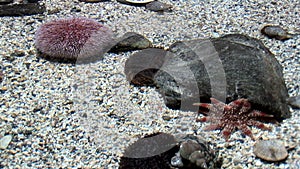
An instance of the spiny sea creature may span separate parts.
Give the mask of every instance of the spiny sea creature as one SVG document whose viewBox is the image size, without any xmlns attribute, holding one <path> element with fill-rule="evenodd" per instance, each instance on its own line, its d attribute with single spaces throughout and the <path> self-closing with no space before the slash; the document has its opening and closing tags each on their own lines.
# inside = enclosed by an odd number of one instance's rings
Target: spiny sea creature
<svg viewBox="0 0 300 169">
<path fill-rule="evenodd" d="M 64 62 L 89 62 L 89 60 L 96 60 L 102 57 L 102 55 L 110 49 L 114 43 L 113 34 L 111 30 L 95 20 L 83 17 L 72 17 L 70 18 L 66 18 L 58 19 L 42 24 L 37 30 L 35 36 L 35 45 L 38 51 L 46 58 L 52 60 L 56 60 Z"/>
<path fill-rule="evenodd" d="M 271 128 L 266 126 L 261 122 L 257 121 L 260 118 L 273 118 L 273 115 L 270 115 L 257 110 L 253 110 L 250 103 L 247 99 L 241 98 L 226 104 L 214 98 L 211 98 L 211 104 L 205 103 L 194 103 L 194 105 L 200 106 L 200 113 L 204 114 L 206 117 L 197 118 L 196 121 L 199 122 L 211 122 L 211 124 L 207 126 L 204 130 L 215 130 L 220 129 L 222 134 L 227 142 L 231 134 L 236 128 L 242 131 L 242 133 L 248 136 L 253 140 L 255 139 L 249 127 L 250 126 L 254 126 L 263 130 L 271 130 Z"/>
</svg>

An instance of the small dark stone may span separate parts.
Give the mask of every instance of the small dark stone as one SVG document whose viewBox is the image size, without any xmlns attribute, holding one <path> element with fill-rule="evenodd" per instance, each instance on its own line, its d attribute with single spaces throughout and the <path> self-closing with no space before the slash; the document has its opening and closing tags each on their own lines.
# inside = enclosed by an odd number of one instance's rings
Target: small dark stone
<svg viewBox="0 0 300 169">
<path fill-rule="evenodd" d="M 167 12 L 172 10 L 172 5 L 168 4 L 158 1 L 154 1 L 152 2 L 151 2 L 147 4 L 146 3 L 146 7 L 145 5 L 146 9 L 148 9 L 152 11 L 159 12 Z"/>
<path fill-rule="evenodd" d="M 81 9 L 77 7 L 73 7 L 71 10 L 71 12 L 81 12 Z"/>
<path fill-rule="evenodd" d="M 26 0 L 30 3 L 36 3 L 42 0 Z"/>
<path fill-rule="evenodd" d="M 292 38 L 292 35 L 290 34 L 285 30 L 281 27 L 279 26 L 269 25 L 262 27 L 261 33 L 269 37 L 270 38 L 274 38 L 278 40 L 286 40 Z"/>
<path fill-rule="evenodd" d="M 81 2 L 92 3 L 104 2 L 111 1 L 109 0 L 78 0 Z"/>
<path fill-rule="evenodd" d="M 21 4 L 16 4 L 0 5 L 0 16 L 19 16 L 30 15 L 41 14 L 45 12 L 46 10 L 45 4 L 41 3 L 23 3 Z"/>
<path fill-rule="evenodd" d="M 175 154 L 178 150 L 177 142 L 173 135 L 162 133 L 156 133 L 145 137 L 141 138 L 131 145 L 127 147 L 120 161 L 119 165 L 119 169 L 170 169 L 170 163 L 171 159 Z"/>
<path fill-rule="evenodd" d="M 155 1 L 156 0 L 117 0 L 118 2 L 128 5 L 139 6 L 143 6 L 147 4 L 148 3 Z"/>
<path fill-rule="evenodd" d="M 2 70 L 0 70 L 0 83 L 3 81 L 4 75 Z"/>
<path fill-rule="evenodd" d="M 20 50 L 15 50 L 14 52 L 9 55 L 17 57 L 21 57 L 25 56 L 25 52 Z"/>
<path fill-rule="evenodd" d="M 162 115 L 163 120 L 168 121 L 169 121 L 173 118 L 172 117 L 164 115 L 163 117 Z"/>
<path fill-rule="evenodd" d="M 128 32 L 124 34 L 123 37 L 120 38 L 117 43 L 114 47 L 111 48 L 109 52 L 117 53 L 120 52 L 125 52 L 135 50 L 139 50 L 148 48 L 152 47 L 152 44 L 148 39 L 141 35 L 133 32 Z"/>
</svg>

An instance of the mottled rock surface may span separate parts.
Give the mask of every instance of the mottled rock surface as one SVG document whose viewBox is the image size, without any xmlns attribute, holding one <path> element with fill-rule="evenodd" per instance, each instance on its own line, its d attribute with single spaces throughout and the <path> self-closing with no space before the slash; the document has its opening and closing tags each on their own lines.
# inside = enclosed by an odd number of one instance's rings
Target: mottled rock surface
<svg viewBox="0 0 300 169">
<path fill-rule="evenodd" d="M 130 51 L 135 50 L 139 50 L 148 48 L 152 47 L 152 43 L 145 37 L 144 36 L 134 32 L 127 32 L 118 40 L 117 44 L 112 47 L 109 52 L 113 52 L 114 53 Z"/>
<path fill-rule="evenodd" d="M 222 158 L 219 158 L 218 152 L 212 149 L 212 148 L 211 144 L 207 142 L 202 138 L 198 136 L 188 135 L 186 135 L 186 136 L 180 139 L 179 140 L 179 145 L 180 147 L 178 153 L 176 153 L 176 155 L 172 157 L 171 161 L 171 165 L 178 168 L 183 169 L 216 169 L 221 168 L 222 162 Z"/>
<path fill-rule="evenodd" d="M 164 96 L 166 105 L 170 108 L 193 111 L 199 110 L 191 104 L 199 102 L 209 102 L 209 98 L 213 97 L 219 100 L 227 103 L 240 98 L 246 98 L 253 105 L 253 109 L 259 110 L 273 115 L 278 121 L 291 116 L 286 100 L 288 97 L 287 89 L 285 85 L 282 72 L 282 68 L 272 53 L 258 40 L 244 35 L 237 34 L 233 34 L 218 38 L 193 40 L 182 42 L 177 42 L 170 46 L 170 52 L 160 53 L 160 57 L 150 52 L 146 57 L 136 57 L 137 53 L 127 61 L 132 64 L 131 69 L 136 65 L 141 70 L 138 72 L 148 72 L 152 66 L 159 70 L 155 75 L 151 74 L 152 80 L 159 89 L 160 93 Z"/>
<path fill-rule="evenodd" d="M 177 140 L 172 135 L 164 133 L 157 133 L 141 138 L 131 145 L 127 147 L 120 161 L 120 169 L 131 169 L 135 168 L 150 169 L 169 169 L 170 167 L 171 158 L 175 153 L 178 149 L 177 144 Z"/>
<path fill-rule="evenodd" d="M 152 11 L 159 12 L 165 12 L 172 11 L 172 5 L 168 4 L 158 1 L 155 1 L 151 2 L 145 5 L 146 9 L 148 9 Z"/>
<path fill-rule="evenodd" d="M 288 102 L 291 107 L 295 109 L 300 109 L 300 95 L 298 96 L 288 98 Z"/>
<path fill-rule="evenodd" d="M 258 157 L 264 160 L 272 162 L 276 162 L 281 161 L 287 158 L 288 154 L 288 153 L 282 141 L 274 139 L 272 140 L 260 140 L 255 143 L 253 150 L 254 154 Z"/>
<path fill-rule="evenodd" d="M 267 25 L 262 28 L 261 33 L 265 35 L 270 38 L 274 38 L 278 40 L 286 40 L 292 38 L 292 35 L 287 32 L 286 30 L 279 26 L 275 25 Z"/>
<path fill-rule="evenodd" d="M 168 72 L 160 71 L 155 75 L 155 81 L 162 92 L 166 97 L 166 104 L 170 107 L 177 109 L 181 107 L 189 110 L 191 107 L 187 104 L 191 98 L 193 102 L 200 98 L 200 102 L 205 102 L 211 97 L 217 98 L 228 103 L 239 98 L 247 98 L 252 104 L 254 109 L 260 110 L 273 115 L 279 120 L 283 118 L 287 118 L 291 116 L 286 100 L 288 97 L 287 89 L 284 82 L 281 66 L 274 56 L 259 40 L 246 36 L 237 34 L 233 34 L 218 38 L 203 40 L 196 40 L 184 42 L 177 42 L 170 47 L 170 51 L 174 52 L 175 56 L 174 60 L 177 60 L 177 66 L 167 71 L 172 72 L 177 70 L 177 79 L 180 79 L 180 83 L 174 81 L 174 76 L 170 76 Z M 197 84 L 199 92 L 192 90 L 190 86 L 194 86 L 193 82 Z M 190 70 L 193 73 L 187 74 L 182 74 L 182 72 L 188 73 L 188 71 L 180 71 L 186 69 Z M 180 106 L 183 102 L 185 107 Z M 188 100 L 184 102 L 182 98 Z"/>
<path fill-rule="evenodd" d="M 0 5 L 0 16 L 19 16 L 30 15 L 41 14 L 45 12 L 46 11 L 46 7 L 45 4 L 41 3 L 24 3 L 20 4 L 14 4 Z"/>
<path fill-rule="evenodd" d="M 150 49 L 145 49 L 138 52 L 130 56 L 130 59 L 127 60 L 125 64 L 125 70 L 124 70 L 128 81 L 132 84 L 138 86 L 154 86 L 155 84 L 154 79 L 153 81 L 154 76 L 164 63 L 166 58 L 166 54 L 170 52 L 168 52 L 162 49 L 154 48 L 148 48 Z"/>
</svg>

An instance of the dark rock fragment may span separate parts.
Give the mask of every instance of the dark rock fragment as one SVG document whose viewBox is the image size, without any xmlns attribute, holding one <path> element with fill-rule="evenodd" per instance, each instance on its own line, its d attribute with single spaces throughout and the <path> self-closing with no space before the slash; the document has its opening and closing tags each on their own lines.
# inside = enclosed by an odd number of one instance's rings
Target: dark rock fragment
<svg viewBox="0 0 300 169">
<path fill-rule="evenodd" d="M 0 16 L 19 16 L 30 15 L 41 14 L 45 12 L 46 10 L 45 4 L 43 3 L 22 3 L 20 4 L 16 4 L 0 5 Z"/>
<path fill-rule="evenodd" d="M 158 1 L 155 1 L 151 2 L 145 5 L 146 9 L 148 9 L 152 11 L 159 12 L 167 12 L 172 11 L 172 5 L 168 4 Z"/>
<path fill-rule="evenodd" d="M 165 57 L 167 53 L 165 50 L 156 48 L 149 48 L 140 51 L 134 54 L 126 61 L 125 66 L 125 73 L 128 81 L 132 84 L 139 86 L 151 86 L 155 85 L 153 80 L 154 76 L 157 72 L 162 66 L 165 61 Z"/>
<path fill-rule="evenodd" d="M 3 5 L 13 3 L 13 0 L 0 0 L 0 5 Z"/>
<path fill-rule="evenodd" d="M 111 1 L 109 0 L 78 0 L 81 2 L 92 3 L 104 2 Z"/>
<path fill-rule="evenodd" d="M 3 81 L 4 75 L 1 69 L 0 71 L 0 83 Z"/>
<path fill-rule="evenodd" d="M 119 39 L 116 45 L 112 47 L 109 52 L 117 53 L 120 52 L 125 52 L 135 50 L 139 50 L 148 48 L 152 47 L 152 43 L 146 38 L 142 35 L 138 34 L 134 32 L 127 32 Z"/>
<path fill-rule="evenodd" d="M 141 138 L 131 145 L 126 148 L 124 153 L 120 161 L 119 165 L 119 169 L 176 169 L 174 168 L 183 169 L 217 169 L 221 167 L 222 163 L 222 158 L 219 159 L 218 152 L 212 149 L 211 145 L 202 138 L 198 136 L 191 135 L 179 134 L 175 136 L 169 134 L 158 132 Z"/>
<path fill-rule="evenodd" d="M 148 3 L 155 1 L 156 0 L 117 0 L 118 2 L 129 5 L 138 6 L 143 6 L 147 4 Z"/>
<path fill-rule="evenodd" d="M 30 3 L 36 3 L 42 0 L 27 0 L 29 4 Z"/>
<path fill-rule="evenodd" d="M 155 133 L 140 139 L 131 145 L 127 147 L 120 161 L 119 165 L 119 169 L 170 169 L 170 162 L 172 157 L 178 149 L 177 143 L 176 139 L 172 135 L 164 133 Z"/>
<path fill-rule="evenodd" d="M 280 26 L 268 25 L 266 26 L 265 26 L 261 29 L 261 33 L 269 37 L 270 38 L 274 38 L 278 40 L 286 40 L 291 38 L 294 37 L 281 27 Z"/>
</svg>

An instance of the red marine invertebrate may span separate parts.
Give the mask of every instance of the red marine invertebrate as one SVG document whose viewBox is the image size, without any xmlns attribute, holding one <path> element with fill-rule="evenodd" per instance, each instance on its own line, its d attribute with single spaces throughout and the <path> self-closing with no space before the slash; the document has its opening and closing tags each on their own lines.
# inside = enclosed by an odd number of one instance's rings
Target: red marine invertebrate
<svg viewBox="0 0 300 169">
<path fill-rule="evenodd" d="M 215 130 L 220 129 L 222 134 L 227 142 L 231 134 L 236 128 L 242 131 L 246 135 L 250 137 L 254 140 L 254 137 L 249 127 L 250 126 L 254 126 L 263 130 L 272 130 L 261 122 L 257 121 L 259 117 L 260 118 L 273 118 L 273 115 L 266 114 L 257 110 L 252 110 L 250 102 L 246 99 L 238 99 L 228 104 L 226 104 L 216 99 L 211 98 L 211 104 L 205 103 L 195 103 L 194 105 L 200 106 L 201 112 L 206 117 L 199 118 L 195 121 L 200 122 L 211 122 L 211 124 L 206 127 L 205 130 Z M 204 109 L 204 111 L 201 110 Z"/>
</svg>

